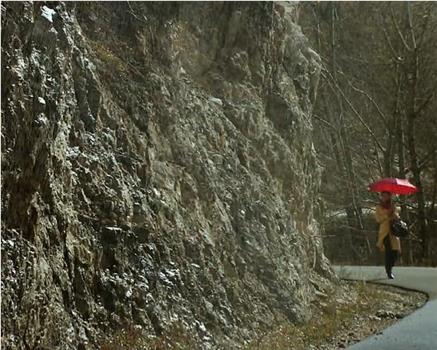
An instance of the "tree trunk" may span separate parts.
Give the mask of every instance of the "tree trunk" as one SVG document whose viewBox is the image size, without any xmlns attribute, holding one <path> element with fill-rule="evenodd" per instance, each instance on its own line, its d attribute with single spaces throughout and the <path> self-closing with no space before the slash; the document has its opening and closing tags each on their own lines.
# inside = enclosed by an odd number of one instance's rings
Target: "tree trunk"
<svg viewBox="0 0 437 350">
<path fill-rule="evenodd" d="M 421 179 L 421 171 L 419 164 L 416 147 L 415 134 L 416 107 L 416 94 L 417 76 L 414 72 L 410 83 L 409 110 L 407 117 L 407 142 L 410 161 L 410 169 L 413 175 L 414 184 L 419 188 L 419 190 L 416 195 L 418 206 L 417 214 L 418 228 L 418 233 L 421 240 L 422 259 L 426 260 L 428 256 L 428 245 L 426 225 L 425 200 Z"/>
<path fill-rule="evenodd" d="M 405 158 L 404 145 L 404 136 L 403 119 L 401 114 L 397 114 L 398 121 L 396 131 L 397 131 L 398 161 L 398 178 L 405 178 L 406 176 Z M 413 251 L 411 243 L 411 236 L 403 242 L 405 246 L 403 249 L 404 253 L 402 255 L 405 259 L 405 263 L 408 265 L 413 265 Z M 400 205 L 401 211 L 400 213 L 401 219 L 407 222 L 410 222 L 409 218 L 406 204 L 404 196 L 400 196 Z"/>
<path fill-rule="evenodd" d="M 418 232 L 421 239 L 422 259 L 425 263 L 428 257 L 428 244 L 426 224 L 425 202 L 424 193 L 421 180 L 421 171 L 416 148 L 415 135 L 415 122 L 417 118 L 417 94 L 419 74 L 419 55 L 414 32 L 412 15 L 409 3 L 406 3 L 407 22 L 411 35 L 413 51 L 411 58 L 410 70 L 407 68 L 407 75 L 406 75 L 409 86 L 409 95 L 407 101 L 407 141 L 410 158 L 411 166 L 410 168 L 412 172 L 415 184 L 419 189 L 416 196 L 418 205 L 417 217 L 418 223 Z"/>
</svg>

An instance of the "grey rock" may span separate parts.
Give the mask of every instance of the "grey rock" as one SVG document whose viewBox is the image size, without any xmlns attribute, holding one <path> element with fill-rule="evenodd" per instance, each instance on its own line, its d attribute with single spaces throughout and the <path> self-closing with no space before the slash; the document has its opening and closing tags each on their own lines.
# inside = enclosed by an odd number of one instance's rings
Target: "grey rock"
<svg viewBox="0 0 437 350">
<path fill-rule="evenodd" d="M 323 275 L 328 283 L 333 274 L 323 253 L 315 211 L 315 201 L 320 184 L 320 172 L 312 142 L 311 113 L 320 69 L 319 58 L 292 19 L 292 6 L 282 10 L 274 3 L 59 3 L 54 7 L 40 3 L 7 2 L 2 20 L 2 70 L 2 246 L 2 345 L 7 349 L 39 348 L 62 349 L 95 349 L 128 324 L 140 326 L 145 337 L 161 336 L 178 322 L 199 340 L 201 348 L 234 348 L 256 336 L 259 327 L 266 327 L 282 317 L 298 322 L 309 318 L 310 303 L 316 292 L 310 276 Z"/>
</svg>

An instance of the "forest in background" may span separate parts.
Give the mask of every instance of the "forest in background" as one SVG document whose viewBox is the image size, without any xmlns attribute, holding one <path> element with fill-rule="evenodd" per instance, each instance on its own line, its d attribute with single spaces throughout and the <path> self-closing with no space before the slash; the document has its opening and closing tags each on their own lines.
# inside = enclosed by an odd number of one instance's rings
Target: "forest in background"
<svg viewBox="0 0 437 350">
<path fill-rule="evenodd" d="M 376 225 L 370 210 L 378 199 L 376 195 L 367 191 L 367 185 L 374 180 L 383 177 L 409 178 L 420 190 L 417 195 L 397 197 L 397 201 L 401 209 L 401 216 L 411 227 L 411 237 L 404 241 L 403 264 L 436 264 L 437 246 L 436 204 L 437 194 L 437 127 L 435 90 L 437 82 L 437 43 L 436 39 L 437 19 L 437 4 L 430 2 L 365 2 L 361 3 L 339 2 L 307 2 L 300 4 L 297 21 L 322 60 L 322 71 L 314 113 L 316 147 L 325 170 L 323 177 L 323 210 L 326 254 L 334 261 L 373 262 L 378 258 L 375 249 Z M 339 243 L 343 253 L 339 256 Z"/>
</svg>

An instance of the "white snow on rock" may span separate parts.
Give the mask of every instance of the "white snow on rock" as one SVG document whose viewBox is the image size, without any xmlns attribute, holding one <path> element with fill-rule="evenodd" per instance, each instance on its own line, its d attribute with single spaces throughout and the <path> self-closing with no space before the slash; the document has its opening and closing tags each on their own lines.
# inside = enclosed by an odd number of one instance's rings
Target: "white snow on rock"
<svg viewBox="0 0 437 350">
<path fill-rule="evenodd" d="M 79 147 L 75 146 L 76 147 L 70 147 L 66 149 L 66 152 L 67 158 L 74 157 L 72 158 L 79 156 L 81 152 L 80 151 Z"/>
<path fill-rule="evenodd" d="M 123 230 L 119 227 L 113 226 L 106 226 L 105 228 L 110 231 L 121 231 Z"/>
<path fill-rule="evenodd" d="M 46 125 L 48 124 L 48 120 L 44 114 L 40 114 L 37 118 L 36 120 L 36 124 L 39 125 Z"/>
<path fill-rule="evenodd" d="M 221 99 L 214 97 L 210 97 L 209 100 L 211 102 L 218 104 L 218 105 L 223 106 L 223 103 Z"/>
<path fill-rule="evenodd" d="M 186 72 L 184 68 L 182 67 L 179 68 L 179 73 L 183 75 L 184 74 L 186 74 Z"/>
<path fill-rule="evenodd" d="M 38 101 L 41 105 L 45 105 L 46 103 L 44 99 L 45 98 L 39 97 L 38 96 Z"/>
<path fill-rule="evenodd" d="M 52 23 L 53 21 L 53 15 L 56 14 L 56 11 L 44 5 L 42 8 L 42 13 L 40 14 L 50 22 Z"/>
<path fill-rule="evenodd" d="M 197 321 L 196 322 L 198 327 L 200 331 L 205 332 L 203 333 L 207 332 L 207 330 L 203 322 Z"/>
</svg>

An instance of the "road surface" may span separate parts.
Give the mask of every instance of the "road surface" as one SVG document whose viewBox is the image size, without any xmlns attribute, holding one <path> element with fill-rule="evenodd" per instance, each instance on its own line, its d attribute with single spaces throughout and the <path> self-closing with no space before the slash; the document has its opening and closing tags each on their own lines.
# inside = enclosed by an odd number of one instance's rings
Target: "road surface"
<svg viewBox="0 0 437 350">
<path fill-rule="evenodd" d="M 386 279 L 385 271 L 383 266 L 335 266 L 334 269 L 341 279 L 363 280 L 406 288 L 423 292 L 429 295 L 429 300 L 424 306 L 383 331 L 381 334 L 373 335 L 347 349 L 355 350 L 437 350 L 437 268 L 407 267 L 395 267 L 393 271 L 395 275 L 395 280 Z"/>
</svg>

